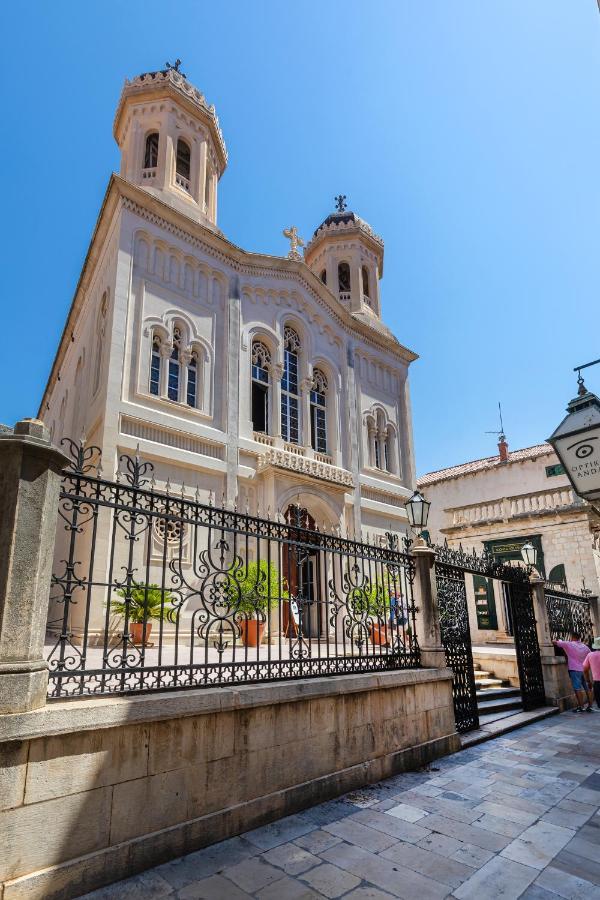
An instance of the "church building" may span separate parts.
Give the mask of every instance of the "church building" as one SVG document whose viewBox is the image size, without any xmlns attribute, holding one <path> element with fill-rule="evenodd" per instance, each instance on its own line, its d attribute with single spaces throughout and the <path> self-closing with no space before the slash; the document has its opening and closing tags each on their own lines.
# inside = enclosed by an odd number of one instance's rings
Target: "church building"
<svg viewBox="0 0 600 900">
<path fill-rule="evenodd" d="M 114 119 L 114 135 L 121 152 L 120 173 L 111 176 L 38 414 L 49 425 L 55 445 L 65 436 L 101 447 L 104 475 L 112 478 L 122 454 L 138 454 L 153 463 L 157 490 L 180 490 L 205 502 L 223 503 L 265 516 L 284 515 L 295 504 L 306 510 L 314 527 L 372 536 L 406 529 L 405 503 L 415 483 L 407 369 L 417 356 L 402 345 L 382 322 L 380 289 L 384 254 L 383 242 L 363 219 L 346 208 L 345 197 L 337 198 L 336 209 L 319 224 L 301 257 L 296 229 L 287 229 L 293 247 L 286 257 L 247 252 L 231 242 L 217 227 L 218 187 L 229 158 L 215 110 L 179 69 L 179 64 L 125 81 Z"/>
</svg>

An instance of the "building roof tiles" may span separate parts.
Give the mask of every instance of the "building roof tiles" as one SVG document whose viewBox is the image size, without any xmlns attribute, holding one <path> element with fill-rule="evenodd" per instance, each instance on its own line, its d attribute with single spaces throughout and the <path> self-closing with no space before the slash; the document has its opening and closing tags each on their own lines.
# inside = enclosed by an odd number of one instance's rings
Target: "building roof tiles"
<svg viewBox="0 0 600 900">
<path fill-rule="evenodd" d="M 425 474 L 416 480 L 419 488 L 439 482 L 492 469 L 499 465 L 503 466 L 534 459 L 554 452 L 549 444 L 546 443 L 514 451 L 509 451 L 507 461 L 502 464 L 499 455 L 475 460 L 458 465 Z"/>
</svg>

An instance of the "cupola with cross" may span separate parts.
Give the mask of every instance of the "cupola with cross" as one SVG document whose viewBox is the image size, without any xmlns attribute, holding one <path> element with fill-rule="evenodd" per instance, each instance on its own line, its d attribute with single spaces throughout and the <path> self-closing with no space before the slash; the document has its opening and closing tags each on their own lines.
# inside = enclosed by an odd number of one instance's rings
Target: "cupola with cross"
<svg viewBox="0 0 600 900">
<path fill-rule="evenodd" d="M 210 106 L 201 92 L 191 84 L 180 69 L 181 63 L 179 59 L 173 64 L 167 63 L 164 69 L 143 74 L 125 81 L 114 120 L 114 136 L 121 150 L 121 176 L 142 186 L 156 196 L 204 224 L 217 226 L 217 184 L 227 165 L 227 152 L 214 106 Z"/>
<path fill-rule="evenodd" d="M 379 289 L 379 281 L 383 273 L 383 241 L 364 220 L 348 209 L 345 195 L 338 195 L 335 199 L 336 208 L 315 231 L 305 250 L 305 262 L 339 299 L 343 306 L 353 312 L 367 312 L 379 317 L 381 313 Z"/>
</svg>

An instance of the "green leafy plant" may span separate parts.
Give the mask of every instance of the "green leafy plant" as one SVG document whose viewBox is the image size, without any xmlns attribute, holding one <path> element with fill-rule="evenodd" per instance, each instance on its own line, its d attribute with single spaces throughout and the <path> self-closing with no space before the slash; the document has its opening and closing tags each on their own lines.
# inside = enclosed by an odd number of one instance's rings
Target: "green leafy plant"
<svg viewBox="0 0 600 900">
<path fill-rule="evenodd" d="M 130 623 L 140 623 L 147 622 L 153 619 L 166 619 L 173 608 L 172 594 L 167 590 L 163 590 L 156 584 L 139 584 L 134 582 L 129 592 L 129 601 L 126 602 L 127 593 L 126 589 L 119 589 L 116 593 L 122 600 L 112 599 L 110 603 L 111 611 L 118 615 L 127 616 Z"/>
<path fill-rule="evenodd" d="M 232 570 L 228 575 L 228 593 L 230 602 L 237 612 L 244 614 L 251 618 L 258 613 L 267 614 L 269 607 L 276 606 L 280 599 L 288 599 L 289 595 L 275 565 L 264 560 L 248 562 L 239 569 Z"/>
<path fill-rule="evenodd" d="M 375 619 L 379 618 L 385 621 L 390 617 L 390 589 L 383 583 L 378 581 L 368 586 L 354 588 L 350 593 L 348 597 L 348 602 L 352 607 L 356 613 L 369 615 Z"/>
</svg>

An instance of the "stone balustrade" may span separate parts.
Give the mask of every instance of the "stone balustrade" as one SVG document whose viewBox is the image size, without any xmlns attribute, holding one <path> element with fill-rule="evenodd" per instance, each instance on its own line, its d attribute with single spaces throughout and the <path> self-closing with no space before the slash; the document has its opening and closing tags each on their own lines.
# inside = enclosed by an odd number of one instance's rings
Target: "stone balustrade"
<svg viewBox="0 0 600 900">
<path fill-rule="evenodd" d="M 262 472 L 271 467 L 287 470 L 313 477 L 349 488 L 353 487 L 354 483 L 351 472 L 315 458 L 309 458 L 286 450 L 275 448 L 270 448 L 258 458 L 258 473 Z"/>
<path fill-rule="evenodd" d="M 446 512 L 450 519 L 450 523 L 447 527 L 456 528 L 484 522 L 501 521 L 521 516 L 528 516 L 551 512 L 571 507 L 580 503 L 569 486 L 554 489 L 513 496 L 476 504 L 460 507 L 447 509 Z"/>
</svg>

